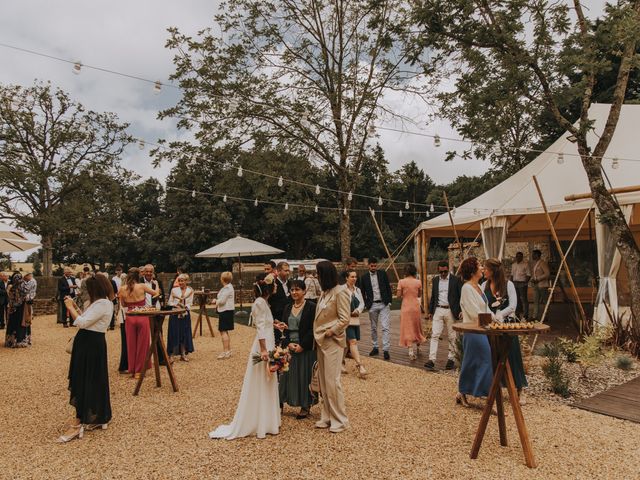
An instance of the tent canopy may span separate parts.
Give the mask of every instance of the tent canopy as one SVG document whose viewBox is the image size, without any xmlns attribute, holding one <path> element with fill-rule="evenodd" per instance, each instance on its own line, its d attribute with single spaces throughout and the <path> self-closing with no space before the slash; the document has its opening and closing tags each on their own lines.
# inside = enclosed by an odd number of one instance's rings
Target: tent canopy
<svg viewBox="0 0 640 480">
<path fill-rule="evenodd" d="M 284 251 L 247 238 L 242 237 L 239 235 L 197 254 L 196 257 L 215 258 L 224 258 L 248 256 L 275 255 Z"/>
<path fill-rule="evenodd" d="M 568 139 L 569 134 L 565 132 L 559 139 L 524 168 L 495 187 L 469 202 L 456 208 L 454 220 L 460 237 L 474 237 L 480 230 L 482 220 L 492 217 L 508 216 L 508 238 L 531 237 L 537 235 L 548 235 L 548 225 L 532 177 L 536 176 L 558 233 L 574 234 L 587 209 L 593 207 L 593 199 L 588 199 L 566 202 L 565 196 L 590 192 L 589 183 L 575 144 Z M 614 188 L 640 185 L 640 161 L 625 160 L 640 158 L 638 144 L 638 126 L 640 122 L 640 105 L 623 105 L 618 124 L 603 162 L 603 167 Z M 447 213 L 421 223 L 419 230 L 431 237 L 454 237 L 453 230 Z M 588 144 L 593 148 L 603 130 L 610 108 L 610 104 L 592 104 L 588 117 L 594 121 L 594 129 L 588 133 Z M 615 195 L 621 205 L 640 203 L 640 191 Z M 630 222 L 634 230 L 640 230 L 640 209 L 635 210 Z M 613 167 L 612 158 L 619 158 L 618 168 Z M 562 154 L 560 161 L 558 154 Z"/>
</svg>

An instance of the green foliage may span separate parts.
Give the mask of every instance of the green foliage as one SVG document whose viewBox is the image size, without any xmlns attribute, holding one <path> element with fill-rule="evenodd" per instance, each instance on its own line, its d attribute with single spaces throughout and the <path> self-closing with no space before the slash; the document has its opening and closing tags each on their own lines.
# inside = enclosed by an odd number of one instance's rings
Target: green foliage
<svg viewBox="0 0 640 480">
<path fill-rule="evenodd" d="M 633 359 L 627 355 L 620 355 L 616 357 L 616 367 L 622 370 L 628 371 L 629 370 L 633 367 Z"/>
<path fill-rule="evenodd" d="M 565 357 L 568 363 L 575 363 L 578 359 L 578 355 L 576 349 L 578 343 L 566 338 L 562 337 L 558 339 L 559 345 L 560 350 Z"/>
<path fill-rule="evenodd" d="M 569 380 L 563 368 L 562 353 L 560 342 L 555 341 L 544 344 L 542 351 L 542 355 L 548 358 L 542 368 L 545 375 L 549 383 L 552 392 L 565 398 L 570 395 L 569 384 Z"/>
<path fill-rule="evenodd" d="M 601 362 L 605 353 L 603 348 L 604 344 L 611 335 L 610 328 L 601 327 L 595 329 L 591 334 L 587 336 L 580 342 L 576 343 L 573 348 L 582 374 L 582 378 L 587 378 L 587 369 Z"/>
</svg>

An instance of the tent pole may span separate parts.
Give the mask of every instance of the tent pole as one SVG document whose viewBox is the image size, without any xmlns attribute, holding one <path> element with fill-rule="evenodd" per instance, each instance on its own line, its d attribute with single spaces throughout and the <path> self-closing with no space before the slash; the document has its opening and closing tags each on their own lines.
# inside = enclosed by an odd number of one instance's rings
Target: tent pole
<svg viewBox="0 0 640 480">
<path fill-rule="evenodd" d="M 389 251 L 385 241 L 382 233 L 375 218 L 375 214 L 373 210 L 369 208 L 370 213 L 376 229 L 378 234 L 379 235 L 385 250 L 389 259 L 391 260 L 391 255 Z M 399 282 L 400 278 L 394 263 L 390 264 L 392 265 L 394 272 L 398 282 Z"/>
<path fill-rule="evenodd" d="M 239 276 L 240 296 L 240 307 L 241 311 L 243 311 L 243 307 L 242 292 L 243 288 L 242 271 L 241 257 L 242 256 L 238 255 L 239 263 Z"/>
<path fill-rule="evenodd" d="M 568 254 L 572 249 L 584 225 L 586 219 L 589 218 L 590 220 L 592 206 L 587 212 L 587 215 L 583 219 L 574 236 L 571 243 L 567 249 L 566 254 Z M 551 292 L 553 292 L 558 282 L 560 273 L 563 267 L 562 266 L 564 263 L 564 259 L 560 267 L 556 273 L 555 278 L 553 284 L 551 288 Z M 551 295 L 549 295 L 540 322 L 544 323 L 551 299 Z M 538 339 L 538 334 L 535 334 L 534 340 L 532 344 L 531 348 L 532 352 Z"/>
<path fill-rule="evenodd" d="M 464 260 L 468 255 L 474 243 L 476 243 L 482 232 L 481 230 L 480 230 L 474 239 L 469 245 L 466 250 L 463 256 L 462 260 Z M 462 261 L 461 260 L 460 264 L 457 269 L 455 275 L 458 276 L 461 268 Z"/>
<path fill-rule="evenodd" d="M 456 241 L 460 249 L 460 254 L 461 256 L 460 263 L 462 263 L 464 254 L 463 246 L 460 241 L 455 224 L 453 220 L 453 216 L 452 216 L 446 192 L 443 191 L 443 195 L 444 201 L 451 224 L 453 229 Z"/>
<path fill-rule="evenodd" d="M 561 258 L 561 266 L 564 266 L 572 291 L 575 297 L 582 321 L 581 327 L 587 324 L 586 315 L 579 297 L 570 269 L 568 265 L 554 226 L 550 216 L 536 176 L 533 176 L 533 178 L 540 200 L 555 243 Z"/>
<path fill-rule="evenodd" d="M 409 235 L 394 252 L 391 253 L 392 257 L 391 261 L 389 265 L 385 267 L 385 271 L 392 267 L 397 259 L 401 254 L 402 252 L 414 238 L 420 227 L 415 228 Z"/>
</svg>

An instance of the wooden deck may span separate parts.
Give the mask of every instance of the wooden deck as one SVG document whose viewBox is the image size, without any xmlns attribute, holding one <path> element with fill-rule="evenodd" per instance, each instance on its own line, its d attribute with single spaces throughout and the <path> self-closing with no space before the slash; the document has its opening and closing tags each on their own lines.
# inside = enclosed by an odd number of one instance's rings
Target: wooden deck
<svg viewBox="0 0 640 480">
<path fill-rule="evenodd" d="M 635 379 L 589 398 L 572 405 L 578 408 L 601 414 L 635 422 L 640 424 L 640 377 L 636 377 Z"/>
<path fill-rule="evenodd" d="M 425 343 L 421 345 L 419 355 L 417 360 L 411 361 L 408 356 L 408 352 L 407 348 L 398 346 L 399 340 L 400 314 L 400 310 L 391 310 L 391 333 L 390 360 L 392 363 L 424 369 L 424 363 L 428 360 L 429 352 L 429 337 Z M 367 357 L 372 348 L 370 330 L 370 322 L 367 311 L 360 316 L 361 332 L 361 339 L 358 344 L 360 352 L 365 362 L 371 359 L 383 360 L 382 345 L 382 334 L 380 321 L 378 324 L 379 355 L 375 357 Z M 436 360 L 435 364 L 437 369 L 443 369 L 447 360 L 448 346 L 448 342 L 445 328 L 440 341 Z"/>
</svg>

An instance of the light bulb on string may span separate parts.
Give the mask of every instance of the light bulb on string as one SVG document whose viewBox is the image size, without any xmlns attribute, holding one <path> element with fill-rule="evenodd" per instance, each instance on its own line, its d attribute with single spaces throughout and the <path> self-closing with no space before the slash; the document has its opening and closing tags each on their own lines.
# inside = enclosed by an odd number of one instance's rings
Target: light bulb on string
<svg viewBox="0 0 640 480">
<path fill-rule="evenodd" d="M 434 146 L 436 147 L 440 147 L 441 145 L 441 140 L 439 135 L 437 133 L 434 137 Z"/>
<path fill-rule="evenodd" d="M 455 205 L 451 211 L 452 216 L 455 216 L 456 212 L 456 208 Z"/>
<path fill-rule="evenodd" d="M 223 197 L 223 202 L 227 202 L 227 196 L 226 193 Z"/>
<path fill-rule="evenodd" d="M 278 186 L 281 187 L 284 185 L 283 177 L 281 175 L 278 180 Z"/>
<path fill-rule="evenodd" d="M 343 215 L 346 216 L 347 216 L 347 210 L 346 206 L 343 210 Z"/>
<path fill-rule="evenodd" d="M 139 140 L 138 144 L 138 148 L 141 150 L 144 150 L 145 146 L 145 141 L 143 140 Z"/>
<path fill-rule="evenodd" d="M 94 173 L 93 170 L 90 170 L 89 173 L 89 177 L 92 178 L 94 177 Z"/>
<path fill-rule="evenodd" d="M 318 195 L 320 194 L 320 186 L 317 184 L 315 187 L 315 194 Z"/>
<path fill-rule="evenodd" d="M 408 201 L 406 201 L 405 204 L 405 209 L 407 209 L 407 211 L 410 207 L 410 205 Z"/>
<path fill-rule="evenodd" d="M 375 136 L 376 132 L 376 130 L 375 125 L 371 124 L 368 125 L 367 130 L 368 136 Z"/>
<path fill-rule="evenodd" d="M 318 213 L 319 210 L 318 205 L 315 205 L 314 210 L 315 213 Z"/>
<path fill-rule="evenodd" d="M 430 213 L 428 209 L 426 212 L 426 217 L 429 218 L 430 217 Z"/>
<path fill-rule="evenodd" d="M 82 68 L 82 64 L 80 61 L 73 63 L 72 72 L 77 75 L 79 75 L 81 72 Z"/>
<path fill-rule="evenodd" d="M 194 190 L 193 189 L 191 194 L 192 198 L 196 198 L 196 191 Z"/>
<path fill-rule="evenodd" d="M 257 207 L 259 203 L 257 197 L 254 201 L 254 206 Z"/>
<path fill-rule="evenodd" d="M 564 162 L 564 157 L 563 153 L 558 153 L 557 156 L 557 164 L 562 165 Z"/>
<path fill-rule="evenodd" d="M 379 196 L 378 199 L 378 205 L 381 206 L 383 205 L 383 201 L 382 197 Z"/>
<path fill-rule="evenodd" d="M 612 169 L 618 169 L 620 165 L 619 162 L 618 158 L 614 158 L 612 159 L 612 163 L 611 165 Z"/>
<path fill-rule="evenodd" d="M 237 175 L 238 177 L 242 177 L 243 175 L 243 170 L 242 166 L 239 166 L 238 168 Z"/>
<path fill-rule="evenodd" d="M 352 201 L 353 197 L 353 195 L 351 191 L 349 191 L 348 194 L 348 201 Z"/>
<path fill-rule="evenodd" d="M 433 203 L 431 203 L 430 208 L 430 212 L 434 212 L 434 207 Z"/>
<path fill-rule="evenodd" d="M 403 213 L 402 210 L 399 210 L 399 217 L 401 218 L 403 217 Z"/>
<path fill-rule="evenodd" d="M 163 84 L 159 81 L 155 81 L 157 82 L 154 82 L 153 90 L 154 94 L 158 94 L 161 93 L 162 85 Z"/>
<path fill-rule="evenodd" d="M 287 203 L 285 203 L 284 209 L 287 210 L 289 209 L 289 204 Z"/>
</svg>

